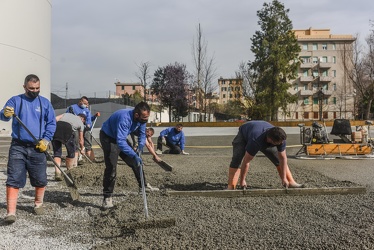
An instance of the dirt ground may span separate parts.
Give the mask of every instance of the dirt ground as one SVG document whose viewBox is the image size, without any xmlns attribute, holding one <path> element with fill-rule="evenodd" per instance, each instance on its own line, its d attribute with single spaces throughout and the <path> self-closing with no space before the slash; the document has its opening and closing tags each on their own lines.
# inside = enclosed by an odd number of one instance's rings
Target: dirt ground
<svg viewBox="0 0 374 250">
<path fill-rule="evenodd" d="M 226 188 L 228 167 L 231 157 L 231 142 L 234 136 L 226 136 L 200 137 L 187 137 L 187 151 L 191 155 L 162 155 L 162 158 L 173 166 L 173 172 L 167 172 L 154 163 L 148 153 L 143 154 L 147 182 L 153 186 L 160 187 L 161 191 L 147 194 L 149 218 L 145 221 L 143 198 L 138 192 L 138 186 L 131 169 L 123 163 L 119 162 L 114 198 L 115 208 L 105 211 L 101 210 L 104 163 L 91 164 L 86 162 L 78 167 L 71 173 L 81 195 L 80 201 L 71 202 L 69 190 L 63 182 L 54 182 L 53 167 L 48 170 L 49 183 L 45 196 L 46 215 L 41 216 L 33 215 L 33 190 L 29 185 L 22 190 L 17 209 L 17 221 L 11 225 L 0 224 L 0 234 L 5 241 L 0 241 L 0 249 L 374 249 L 374 196 L 372 186 L 368 185 L 366 194 L 348 195 L 274 196 L 229 198 L 203 197 L 185 196 L 181 197 L 169 195 L 169 190 L 222 190 Z M 340 178 L 334 178 L 331 173 L 338 172 L 345 166 L 373 166 L 374 160 L 299 160 L 292 157 L 299 148 L 291 146 L 298 143 L 296 135 L 293 143 L 288 142 L 289 165 L 297 181 L 311 187 L 357 187 L 363 184 Z M 278 174 L 267 158 L 258 155 L 252 163 L 247 179 L 247 184 L 252 188 L 282 188 Z M 168 219 L 175 219 L 175 226 L 163 228 L 151 226 Z M 97 159 L 102 160 L 101 148 L 95 148 Z M 2 202 L 0 208 L 2 214 L 6 214 L 6 203 Z M 144 228 L 137 228 L 133 225 L 142 225 L 144 221 L 150 223 Z M 4 174 L 6 166 L 0 164 L 0 171 Z M 0 196 L 1 201 L 5 200 L 5 189 Z M 4 187 L 6 177 L 0 178 Z M 323 174 L 325 168 L 329 169 L 329 174 Z"/>
</svg>

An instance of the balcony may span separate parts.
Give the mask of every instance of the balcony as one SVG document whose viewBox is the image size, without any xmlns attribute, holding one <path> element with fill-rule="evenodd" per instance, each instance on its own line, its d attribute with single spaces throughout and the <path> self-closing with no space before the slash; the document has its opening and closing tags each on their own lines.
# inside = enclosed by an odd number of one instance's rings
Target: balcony
<svg viewBox="0 0 374 250">
<path fill-rule="evenodd" d="M 301 63 L 300 68 L 304 68 L 302 69 L 309 68 L 313 68 L 314 66 L 314 64 L 312 63 Z"/>
<path fill-rule="evenodd" d="M 301 76 L 300 78 L 300 82 L 310 82 L 314 80 L 314 77 L 312 76 Z"/>
<path fill-rule="evenodd" d="M 314 92 L 311 90 L 300 90 L 299 93 L 300 96 L 309 96 L 313 95 Z"/>
<path fill-rule="evenodd" d="M 319 68 L 331 68 L 331 63 L 325 62 L 320 62 L 319 64 Z"/>
<path fill-rule="evenodd" d="M 321 81 L 319 82 L 328 82 L 332 81 L 333 78 L 329 76 L 320 76 L 319 80 Z"/>
</svg>

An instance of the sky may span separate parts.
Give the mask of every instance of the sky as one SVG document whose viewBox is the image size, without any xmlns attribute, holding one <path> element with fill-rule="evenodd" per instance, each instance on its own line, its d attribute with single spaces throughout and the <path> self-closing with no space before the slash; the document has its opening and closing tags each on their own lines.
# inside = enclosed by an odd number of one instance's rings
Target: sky
<svg viewBox="0 0 374 250">
<path fill-rule="evenodd" d="M 192 53 L 192 45 L 197 33 L 197 28 L 200 23 L 204 40 L 207 45 L 207 57 L 214 57 L 214 65 L 217 77 L 229 78 L 234 77 L 240 63 L 254 59 L 250 49 L 251 41 L 255 31 L 259 30 L 257 12 L 263 8 L 263 3 L 272 1 L 250 0 L 132 0 L 52 0 L 52 48 L 51 71 L 51 91 L 61 97 L 76 98 L 84 95 L 88 97 L 107 97 L 115 92 L 115 82 L 128 83 L 139 82 L 136 73 L 141 63 L 149 62 L 151 76 L 156 69 L 176 62 L 186 65 L 189 72 L 195 73 Z M 322 28 L 331 30 L 331 34 L 359 34 L 359 40 L 363 41 L 370 31 L 370 20 L 374 20 L 374 0 L 280 0 L 289 11 L 288 15 L 292 22 L 294 29 Z"/>
</svg>

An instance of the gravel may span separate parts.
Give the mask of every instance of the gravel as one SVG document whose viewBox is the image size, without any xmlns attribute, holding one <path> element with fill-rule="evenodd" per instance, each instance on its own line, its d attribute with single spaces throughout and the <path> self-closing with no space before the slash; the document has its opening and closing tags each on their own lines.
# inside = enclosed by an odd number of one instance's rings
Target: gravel
<svg viewBox="0 0 374 250">
<path fill-rule="evenodd" d="M 288 147 L 289 165 L 297 181 L 305 184 L 309 187 L 356 187 L 364 185 L 368 189 L 365 194 L 349 195 L 272 196 L 254 197 L 226 198 L 184 196 L 180 197 L 168 195 L 167 190 L 221 190 L 226 188 L 228 167 L 232 154 L 230 145 L 233 136 L 210 137 L 187 137 L 187 151 L 191 155 L 162 155 L 162 158 L 173 166 L 173 172 L 166 172 L 153 162 L 149 154 L 143 154 L 147 181 L 162 190 L 147 194 L 149 218 L 145 220 L 142 196 L 138 192 L 137 184 L 131 169 L 121 162 L 118 168 L 117 182 L 113 199 L 116 208 L 104 211 L 101 209 L 102 197 L 102 183 L 104 163 L 85 163 L 72 171 L 72 175 L 81 195 L 79 202 L 72 202 L 69 191 L 64 182 L 54 182 L 53 166 L 48 168 L 49 182 L 45 196 L 46 215 L 38 216 L 33 213 L 33 188 L 28 184 L 21 192 L 17 208 L 17 221 L 10 226 L 0 221 L 0 249 L 374 249 L 374 198 L 372 178 L 360 180 L 360 168 L 371 168 L 373 160 L 299 160 L 292 157 L 299 148 L 295 147 Z M 248 185 L 252 188 L 281 188 L 281 183 L 275 168 L 266 157 L 258 155 L 252 163 L 247 179 Z M 175 226 L 163 228 L 151 223 L 142 228 L 148 222 L 161 222 L 166 220 L 175 220 Z M 0 182 L 5 186 L 6 174 L 6 164 L 0 164 Z M 0 194 L 2 214 L 6 214 L 5 189 Z M 98 159 L 102 160 L 99 149 L 95 149 Z M 0 162 L 5 162 L 7 157 L 2 157 Z"/>
</svg>

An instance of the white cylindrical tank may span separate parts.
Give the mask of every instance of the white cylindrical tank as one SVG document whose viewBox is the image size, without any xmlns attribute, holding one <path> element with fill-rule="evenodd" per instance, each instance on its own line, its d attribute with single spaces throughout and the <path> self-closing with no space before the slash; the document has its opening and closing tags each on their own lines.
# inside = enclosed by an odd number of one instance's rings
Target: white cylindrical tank
<svg viewBox="0 0 374 250">
<path fill-rule="evenodd" d="M 1 88 L 0 95 L 0 109 L 2 109 L 7 100 L 13 96 L 24 93 L 23 85 L 25 77 L 29 74 L 35 74 L 40 78 L 41 90 L 41 95 L 50 99 L 51 79 L 50 73 L 51 61 L 51 22 L 52 0 L 0 0 L 0 84 Z M 11 122 L 6 122 L 0 121 L 0 134 L 4 134 L 9 133 L 11 126 Z"/>
</svg>

